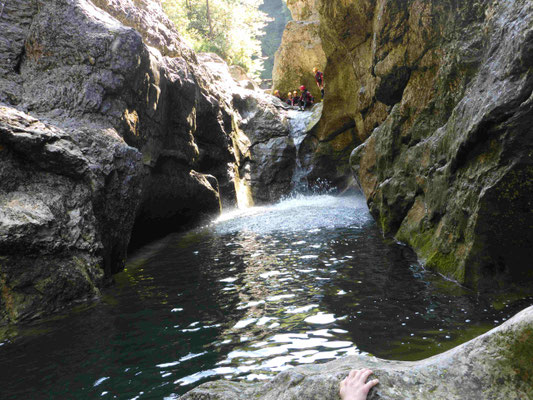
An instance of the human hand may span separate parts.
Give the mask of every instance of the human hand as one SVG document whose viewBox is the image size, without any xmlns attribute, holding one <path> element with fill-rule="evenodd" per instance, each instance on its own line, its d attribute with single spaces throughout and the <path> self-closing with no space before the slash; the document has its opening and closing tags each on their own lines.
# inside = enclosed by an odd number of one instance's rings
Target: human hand
<svg viewBox="0 0 533 400">
<path fill-rule="evenodd" d="M 369 390 L 380 382 L 376 379 L 366 382 L 366 380 L 374 372 L 366 368 L 359 370 L 352 370 L 349 374 L 340 384 L 340 396 L 342 400 L 366 400 Z"/>
</svg>

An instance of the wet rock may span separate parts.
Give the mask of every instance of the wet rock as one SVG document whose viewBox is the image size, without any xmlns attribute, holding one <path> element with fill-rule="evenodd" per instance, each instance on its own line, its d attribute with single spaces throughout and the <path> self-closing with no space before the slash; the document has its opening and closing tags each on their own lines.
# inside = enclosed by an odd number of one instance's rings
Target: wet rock
<svg viewBox="0 0 533 400">
<path fill-rule="evenodd" d="M 67 130 L 52 122 L 45 123 L 11 107 L 0 105 L 0 176 L 2 183 L 0 187 L 0 283 L 2 291 L 0 298 L 0 321 L 14 321 L 54 312 L 72 302 L 97 297 L 106 272 L 109 275 L 123 265 L 140 193 L 142 174 L 141 152 L 124 143 L 119 137 L 105 130 L 103 126 L 89 121 L 71 121 Z"/>
<path fill-rule="evenodd" d="M 294 0 L 286 2 L 293 18 L 286 26 L 280 47 L 276 54 L 273 73 L 273 87 L 280 90 L 284 98 L 289 91 L 299 90 L 300 85 L 305 85 L 314 97 L 318 104 L 321 100 L 321 95 L 314 78 L 313 68 L 317 66 L 323 73 L 326 66 L 326 55 L 321 35 L 322 24 L 319 16 L 320 2 L 316 0 Z M 327 138 L 336 131 L 339 127 L 332 129 L 329 125 L 324 128 L 321 123 L 307 130 L 307 135 L 300 148 L 298 156 L 304 171 L 305 181 L 312 186 L 319 181 L 324 181 L 327 186 L 345 186 L 345 179 L 348 175 L 348 158 L 355 145 L 351 138 L 351 131 L 341 137 L 334 134 L 335 139 Z M 328 99 L 332 97 L 328 75 L 326 72 L 324 77 Z M 336 170 L 339 165 L 342 172 Z M 350 137 L 347 144 L 345 138 Z"/>
<path fill-rule="evenodd" d="M 411 245 L 428 266 L 458 281 L 482 290 L 509 283 L 532 280 L 533 271 L 528 261 L 533 255 L 533 227 L 531 179 L 532 175 L 531 137 L 528 133 L 532 84 L 530 59 L 532 10 L 529 1 L 505 2 L 489 1 L 470 3 L 403 1 L 374 2 L 368 1 L 321 1 L 319 5 L 322 41 L 328 60 L 325 75 L 330 77 L 322 117 L 315 136 L 322 141 L 334 132 L 347 128 L 346 135 L 316 149 L 316 153 L 325 155 L 323 162 L 317 162 L 317 167 L 325 172 L 329 161 L 342 174 L 348 148 L 358 146 L 351 156 L 351 165 L 368 201 L 371 212 L 385 233 Z"/>
<path fill-rule="evenodd" d="M 241 110 L 242 119 L 239 126 L 249 139 L 249 157 L 245 160 L 244 169 L 249 169 L 248 177 L 254 200 L 260 203 L 277 201 L 282 197 L 289 194 L 292 188 L 292 178 L 296 164 L 296 148 L 293 140 L 290 135 L 290 129 L 289 122 L 277 99 L 267 95 L 259 99 L 255 95 L 250 97 L 250 93 L 243 93 L 234 97 L 235 103 L 245 105 Z"/>
<path fill-rule="evenodd" d="M 521 312 L 505 323 L 481 336 L 446 352 L 420 361 L 411 362 L 391 361 L 364 355 L 350 356 L 325 364 L 299 367 L 279 373 L 274 379 L 266 383 L 256 383 L 217 381 L 204 384 L 184 395 L 183 400 L 220 400 L 259 399 L 263 400 L 316 399 L 333 400 L 338 398 L 339 383 L 351 370 L 365 367 L 374 370 L 374 375 L 380 382 L 369 394 L 369 400 L 378 399 L 386 400 L 407 399 L 449 400 L 469 398 L 476 399 L 524 399 L 533 397 L 533 383 L 530 378 L 533 371 L 531 360 L 533 352 L 533 307 L 529 307 Z"/>
<path fill-rule="evenodd" d="M 287 106 L 276 98 L 261 91 L 252 90 L 244 85 L 235 85 L 232 69 L 216 55 L 203 53 L 198 55 L 204 66 L 212 72 L 212 81 L 226 100 L 236 112 L 234 122 L 237 128 L 235 139 L 239 153 L 238 174 L 243 184 L 249 189 L 252 201 L 256 203 L 275 202 L 291 191 L 292 179 L 296 161 L 295 145 L 290 135 L 289 122 L 286 113 Z"/>
<path fill-rule="evenodd" d="M 291 122 L 293 126 L 293 135 L 299 136 L 299 146 L 297 146 L 297 157 L 301 168 L 299 185 L 301 190 L 316 189 L 320 189 L 317 185 L 317 180 L 321 177 L 320 173 L 316 168 L 315 155 L 317 148 L 320 144 L 316 135 L 316 126 L 320 120 L 323 108 L 323 103 L 319 103 L 313 106 L 311 110 L 303 113 L 298 112 Z"/>
<path fill-rule="evenodd" d="M 309 182 L 322 182 L 327 186 L 343 190 L 352 185 L 353 181 L 349 164 L 350 152 L 366 138 L 356 128 L 357 120 L 355 88 L 356 77 L 354 71 L 354 66 L 362 62 L 361 58 L 368 57 L 364 52 L 346 55 L 345 49 L 353 49 L 361 38 L 356 37 L 364 19 L 366 24 L 367 14 L 360 15 L 361 20 L 354 18 L 348 6 L 324 1 L 295 0 L 287 3 L 295 20 L 287 25 L 281 46 L 276 56 L 276 62 L 273 75 L 274 87 L 279 88 L 285 93 L 288 89 L 293 90 L 302 83 L 309 88 L 317 101 L 322 97 L 314 80 L 313 67 L 317 67 L 324 73 L 325 87 L 325 101 L 323 111 L 324 116 L 306 141 L 304 148 Z M 392 99 L 397 98 L 405 83 L 402 74 L 390 73 L 382 86 L 383 98 L 390 97 L 389 89 L 396 86 L 396 93 L 392 95 Z M 378 111 L 386 112 L 386 104 L 374 107 Z M 328 18 L 331 13 L 336 19 Z"/>
<path fill-rule="evenodd" d="M 317 67 L 323 71 L 326 63 L 326 59 L 319 33 L 320 27 L 317 4 L 316 0 L 297 0 L 286 2 L 291 13 L 294 20 L 288 22 L 284 31 L 281 44 L 275 56 L 273 74 L 273 89 L 279 89 L 285 99 L 288 92 L 298 90 L 301 85 L 305 85 L 314 97 L 319 100 L 321 95 L 314 78 L 313 68 Z"/>
<path fill-rule="evenodd" d="M 199 62 L 196 54 L 183 43 L 157 1 L 96 0 L 92 1 L 55 0 L 44 2 L 10 0 L 6 5 L 0 24 L 5 40 L 0 41 L 0 145 L 0 282 L 0 324 L 41 316 L 58 310 L 76 301 L 97 297 L 103 282 L 123 267 L 129 243 L 136 246 L 220 212 L 221 204 L 233 206 L 245 199 L 247 203 L 253 202 L 250 184 L 257 184 L 257 200 L 275 200 L 285 191 L 271 181 L 271 176 L 255 169 L 271 161 L 286 169 L 291 146 L 283 116 L 278 116 L 270 96 L 244 89 L 231 78 L 226 64 L 212 57 Z M 240 126 L 245 125 L 258 136 L 269 123 L 283 131 L 272 135 L 282 142 L 259 151 Z M 242 90 L 248 98 L 247 116 L 241 116 L 232 102 Z"/>
</svg>

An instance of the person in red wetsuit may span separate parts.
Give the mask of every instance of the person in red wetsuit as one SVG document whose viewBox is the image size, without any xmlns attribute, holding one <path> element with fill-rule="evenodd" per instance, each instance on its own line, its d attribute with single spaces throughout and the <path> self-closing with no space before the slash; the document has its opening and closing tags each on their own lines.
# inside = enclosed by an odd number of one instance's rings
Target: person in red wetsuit
<svg viewBox="0 0 533 400">
<path fill-rule="evenodd" d="M 324 97 L 324 74 L 315 67 L 314 69 L 313 67 L 313 71 L 315 75 L 315 80 L 319 89 L 320 89 L 322 100 Z"/>
<path fill-rule="evenodd" d="M 304 85 L 303 84 L 300 88 L 301 93 L 299 103 L 299 110 L 303 111 L 308 105 L 313 104 L 313 98 L 309 91 L 308 91 Z"/>
</svg>

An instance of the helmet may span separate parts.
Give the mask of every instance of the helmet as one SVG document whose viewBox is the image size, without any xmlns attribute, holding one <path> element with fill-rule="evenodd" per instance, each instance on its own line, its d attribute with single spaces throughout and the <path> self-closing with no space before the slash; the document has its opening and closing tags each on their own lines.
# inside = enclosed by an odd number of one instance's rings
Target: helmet
<svg viewBox="0 0 533 400">
<path fill-rule="evenodd" d="M 302 91 L 306 90 L 306 88 L 303 84 L 301 87 L 300 85 L 300 90 Z"/>
<path fill-rule="evenodd" d="M 288 96 L 291 96 L 292 94 L 292 92 L 288 92 Z"/>
<path fill-rule="evenodd" d="M 316 68 L 315 66 L 313 69 L 313 73 L 314 71 L 316 73 L 318 70 L 317 66 Z"/>
<path fill-rule="evenodd" d="M 293 90 L 293 95 L 297 95 L 298 94 L 296 90 L 294 92 Z"/>
<path fill-rule="evenodd" d="M 275 90 L 274 93 L 275 94 L 279 94 L 279 90 Z"/>
</svg>

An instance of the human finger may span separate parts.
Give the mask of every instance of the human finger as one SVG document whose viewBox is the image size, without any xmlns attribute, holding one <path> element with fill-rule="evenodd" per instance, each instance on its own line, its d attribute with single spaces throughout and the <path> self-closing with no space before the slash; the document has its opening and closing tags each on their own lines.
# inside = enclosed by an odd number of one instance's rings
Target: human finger
<svg viewBox="0 0 533 400">
<path fill-rule="evenodd" d="M 348 376 L 350 378 L 354 378 L 359 372 L 359 370 L 351 370 Z"/>
<path fill-rule="evenodd" d="M 365 384 L 365 389 L 371 390 L 370 389 L 375 386 L 379 383 L 379 380 L 377 379 L 373 379 Z"/>
<path fill-rule="evenodd" d="M 368 378 L 373 372 L 373 371 L 369 369 L 364 369 L 360 376 L 360 381 L 361 379 L 362 383 L 365 383 Z"/>
</svg>

